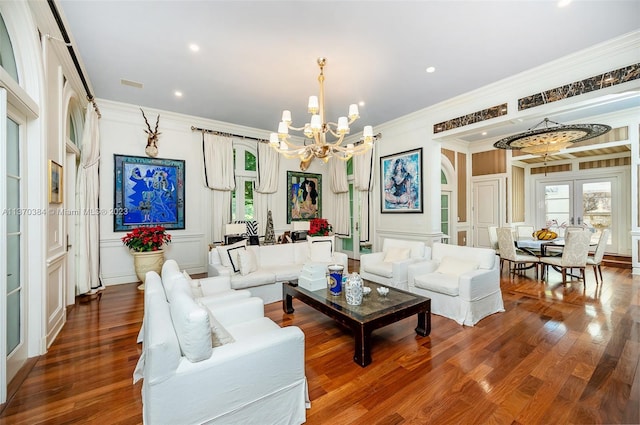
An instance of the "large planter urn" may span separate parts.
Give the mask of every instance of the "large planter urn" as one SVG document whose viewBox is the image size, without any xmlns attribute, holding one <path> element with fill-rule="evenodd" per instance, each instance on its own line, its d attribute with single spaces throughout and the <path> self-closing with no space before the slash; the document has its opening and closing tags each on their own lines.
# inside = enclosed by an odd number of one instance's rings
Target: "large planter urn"
<svg viewBox="0 0 640 425">
<path fill-rule="evenodd" d="M 164 261 L 164 250 L 158 250 L 156 251 L 137 252 L 133 251 L 131 253 L 134 259 L 134 267 L 137 277 L 143 283 L 137 288 L 143 291 L 147 271 L 154 271 L 160 275 Z"/>
</svg>

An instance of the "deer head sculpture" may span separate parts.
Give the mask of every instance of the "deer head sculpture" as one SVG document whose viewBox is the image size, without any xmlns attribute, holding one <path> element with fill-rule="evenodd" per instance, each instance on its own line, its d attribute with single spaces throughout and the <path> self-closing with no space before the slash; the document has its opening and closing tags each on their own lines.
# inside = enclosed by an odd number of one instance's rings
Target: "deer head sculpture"
<svg viewBox="0 0 640 425">
<path fill-rule="evenodd" d="M 158 141 L 158 137 L 161 133 L 158 132 L 158 128 L 159 120 L 160 115 L 158 114 L 156 122 L 155 129 L 151 131 L 151 128 L 146 116 L 145 117 L 144 111 L 140 108 L 146 124 L 147 126 L 147 130 L 144 130 L 148 137 L 147 144 L 145 150 L 146 154 L 151 157 L 156 157 L 158 153 L 157 143 Z"/>
</svg>

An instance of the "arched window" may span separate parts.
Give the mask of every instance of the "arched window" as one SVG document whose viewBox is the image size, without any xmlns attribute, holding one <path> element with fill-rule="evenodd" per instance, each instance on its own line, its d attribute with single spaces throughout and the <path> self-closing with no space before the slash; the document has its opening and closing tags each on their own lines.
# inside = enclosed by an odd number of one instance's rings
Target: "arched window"
<svg viewBox="0 0 640 425">
<path fill-rule="evenodd" d="M 232 220 L 254 220 L 254 190 L 257 177 L 257 159 L 256 155 L 257 151 L 256 146 L 249 142 L 242 141 L 238 142 L 234 142 L 234 165 L 236 185 L 236 189 L 232 193 L 231 216 Z"/>
<path fill-rule="evenodd" d="M 1 14 L 0 16 L 0 65 L 15 81 L 19 83 L 17 68 L 13 49 L 5 23 Z"/>
</svg>

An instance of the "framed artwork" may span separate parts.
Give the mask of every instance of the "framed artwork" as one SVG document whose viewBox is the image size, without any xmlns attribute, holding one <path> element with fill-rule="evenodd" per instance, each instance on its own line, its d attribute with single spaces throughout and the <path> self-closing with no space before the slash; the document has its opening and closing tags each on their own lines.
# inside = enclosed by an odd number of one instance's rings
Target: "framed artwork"
<svg viewBox="0 0 640 425">
<path fill-rule="evenodd" d="M 168 229 L 185 229 L 185 161 L 168 159 L 119 155 L 114 154 L 114 191 L 115 195 L 114 204 L 114 231 L 128 231 L 133 228 L 142 225 L 161 225 Z"/>
<path fill-rule="evenodd" d="M 52 160 L 49 160 L 49 203 L 57 204 L 61 204 L 63 201 L 63 167 L 59 164 Z"/>
<path fill-rule="evenodd" d="M 291 171 L 287 171 L 287 187 L 288 191 L 287 208 L 287 223 L 294 221 L 306 221 L 314 218 L 318 218 L 322 217 L 321 188 L 321 174 L 306 173 Z"/>
<path fill-rule="evenodd" d="M 422 148 L 413 150 L 402 152 L 397 154 L 381 157 L 381 213 L 423 213 L 422 162 Z"/>
</svg>

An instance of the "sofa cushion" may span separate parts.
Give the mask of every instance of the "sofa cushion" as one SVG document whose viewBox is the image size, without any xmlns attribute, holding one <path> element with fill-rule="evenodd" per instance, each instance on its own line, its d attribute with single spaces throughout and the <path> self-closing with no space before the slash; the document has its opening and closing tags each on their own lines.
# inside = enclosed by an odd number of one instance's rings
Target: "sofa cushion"
<svg viewBox="0 0 640 425">
<path fill-rule="evenodd" d="M 258 267 L 256 256 L 253 250 L 240 250 L 237 255 L 237 259 L 241 275 L 245 276 L 248 274 L 256 271 Z"/>
<path fill-rule="evenodd" d="M 242 289 L 268 284 L 273 284 L 276 280 L 275 273 L 265 270 L 265 268 L 261 268 L 256 271 L 245 276 L 238 274 L 231 276 L 231 285 L 232 289 Z"/>
<path fill-rule="evenodd" d="M 366 272 L 387 278 L 393 278 L 392 267 L 392 263 L 388 262 L 381 262 L 367 265 L 364 269 Z"/>
<path fill-rule="evenodd" d="M 211 328 L 211 343 L 212 347 L 216 347 L 227 344 L 235 342 L 235 340 L 233 337 L 215 317 L 210 309 L 206 308 L 208 315 Z"/>
<path fill-rule="evenodd" d="M 457 277 L 448 274 L 436 273 L 431 273 L 415 277 L 415 287 L 451 296 L 459 296 L 459 286 Z"/>
<path fill-rule="evenodd" d="M 329 262 L 333 261 L 333 257 L 335 241 L 335 236 L 311 236 L 307 237 L 307 241 L 309 249 L 309 260 L 312 262 Z"/>
<path fill-rule="evenodd" d="M 392 247 L 387 250 L 383 261 L 391 263 L 406 260 L 410 258 L 411 250 L 410 248 L 406 248 Z"/>
<path fill-rule="evenodd" d="M 218 253 L 220 257 L 221 264 L 226 267 L 231 267 L 236 273 L 240 271 L 239 270 L 237 259 L 237 255 L 240 250 L 246 250 L 246 240 L 245 240 L 229 245 L 221 246 L 217 247 Z"/>
<path fill-rule="evenodd" d="M 266 267 L 265 270 L 274 273 L 276 281 L 281 282 L 295 280 L 299 278 L 303 265 L 301 264 L 294 264 L 290 265 L 276 266 Z"/>
<path fill-rule="evenodd" d="M 173 324 L 179 343 L 182 354 L 191 362 L 198 362 L 209 358 L 212 354 L 211 333 L 211 328 L 207 311 L 201 306 L 196 303 L 189 293 L 183 290 L 183 288 L 177 286 L 169 293 L 170 299 L 170 305 L 171 317 Z"/>
<path fill-rule="evenodd" d="M 447 256 L 442 258 L 442 259 L 437 269 L 436 268 L 436 273 L 444 274 L 453 276 L 458 277 L 462 274 L 478 269 L 479 264 L 475 261 L 469 260 Z"/>
</svg>

